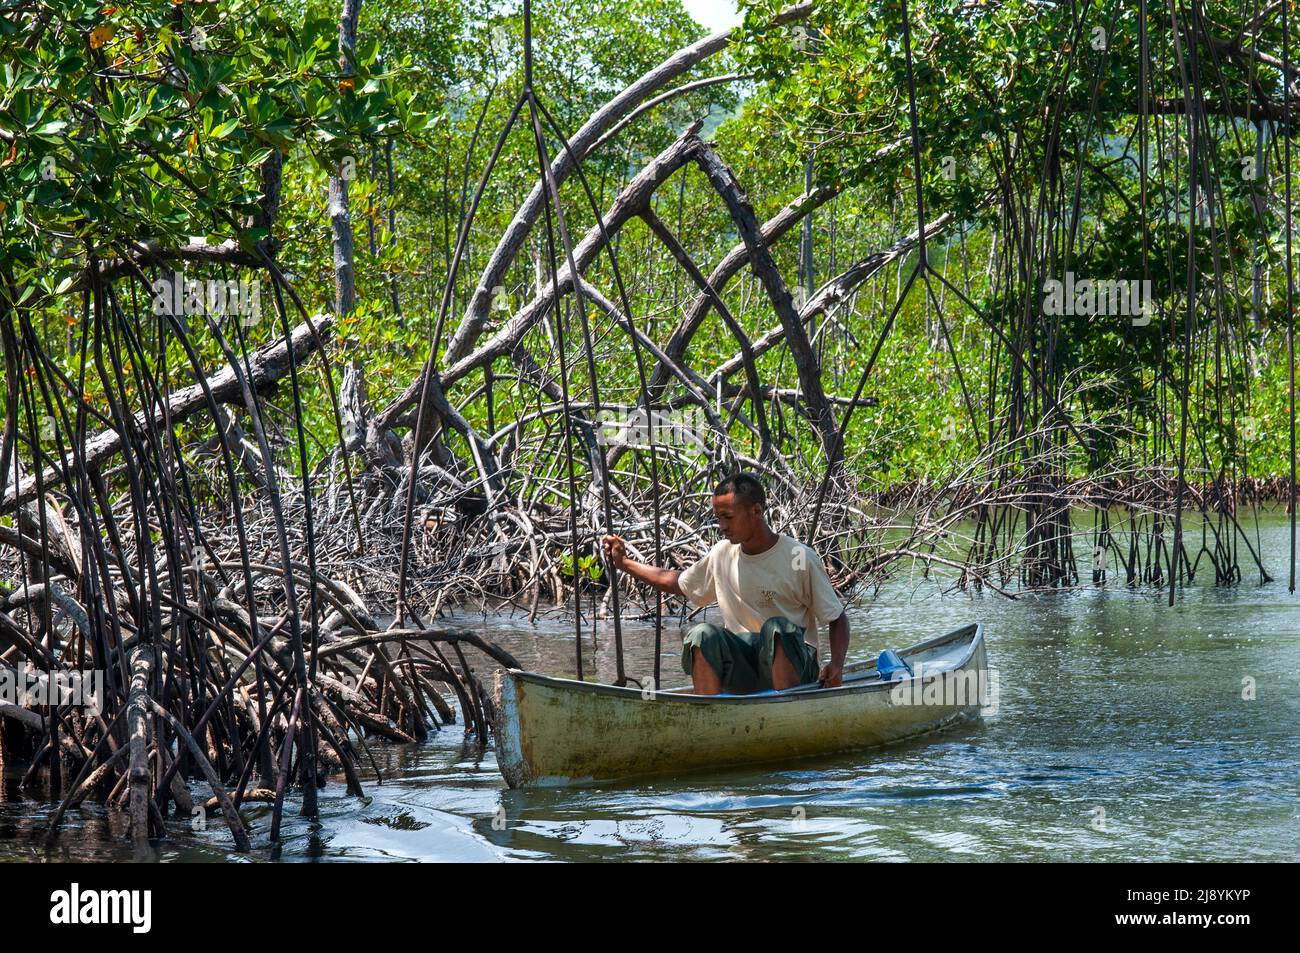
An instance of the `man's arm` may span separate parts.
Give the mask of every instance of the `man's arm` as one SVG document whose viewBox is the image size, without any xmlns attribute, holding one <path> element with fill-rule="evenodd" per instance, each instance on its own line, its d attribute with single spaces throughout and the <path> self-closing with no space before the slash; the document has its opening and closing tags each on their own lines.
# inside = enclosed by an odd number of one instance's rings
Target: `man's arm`
<svg viewBox="0 0 1300 953">
<path fill-rule="evenodd" d="M 819 678 L 824 687 L 839 687 L 842 683 L 843 667 L 850 639 L 850 633 L 847 612 L 844 612 L 835 620 L 829 624 L 829 640 L 831 652 L 831 661 L 822 668 Z"/>
<path fill-rule="evenodd" d="M 679 585 L 680 571 L 647 565 L 628 558 L 625 541 L 617 535 L 607 535 L 602 538 L 602 546 L 606 557 L 615 569 L 625 572 L 638 580 L 666 593 L 686 598 Z"/>
</svg>

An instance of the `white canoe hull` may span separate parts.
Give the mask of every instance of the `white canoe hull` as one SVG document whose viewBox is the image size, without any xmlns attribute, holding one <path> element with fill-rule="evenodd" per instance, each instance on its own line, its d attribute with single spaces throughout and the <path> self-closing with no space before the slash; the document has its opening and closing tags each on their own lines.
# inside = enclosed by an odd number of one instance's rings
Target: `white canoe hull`
<svg viewBox="0 0 1300 953">
<path fill-rule="evenodd" d="M 989 684 L 982 624 L 976 623 L 899 652 L 917 671 L 916 677 L 900 682 L 882 683 L 873 663 L 851 667 L 841 688 L 814 688 L 747 696 L 699 696 L 682 689 L 652 693 L 513 670 L 498 675 L 495 731 L 498 764 L 510 787 L 581 784 L 641 776 L 677 774 L 701 769 L 782 761 L 882 745 L 978 718 L 988 699 Z"/>
</svg>

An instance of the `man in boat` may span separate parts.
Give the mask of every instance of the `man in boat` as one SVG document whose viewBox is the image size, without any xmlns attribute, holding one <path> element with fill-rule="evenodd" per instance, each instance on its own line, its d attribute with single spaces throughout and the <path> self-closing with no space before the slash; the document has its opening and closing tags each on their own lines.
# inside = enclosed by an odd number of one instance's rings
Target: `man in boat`
<svg viewBox="0 0 1300 953">
<path fill-rule="evenodd" d="M 723 625 L 705 623 L 694 626 L 683 639 L 682 664 L 697 694 L 745 694 L 818 682 L 826 688 L 842 685 L 842 671 L 850 636 L 847 616 L 821 561 L 813 551 L 788 535 L 775 533 L 765 521 L 766 496 L 761 482 L 752 474 L 738 473 L 717 485 L 711 502 L 723 538 L 704 557 L 683 572 L 654 566 L 629 559 L 624 540 L 615 534 L 602 537 L 603 548 L 612 565 L 642 582 L 703 608 L 716 602 L 721 610 Z M 818 622 L 828 624 L 830 661 L 818 671 Z"/>
</svg>

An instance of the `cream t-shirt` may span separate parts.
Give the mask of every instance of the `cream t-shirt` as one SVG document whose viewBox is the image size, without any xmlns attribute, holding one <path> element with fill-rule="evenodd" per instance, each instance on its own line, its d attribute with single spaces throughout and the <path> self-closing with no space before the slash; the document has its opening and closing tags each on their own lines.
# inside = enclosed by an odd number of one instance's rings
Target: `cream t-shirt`
<svg viewBox="0 0 1300 953">
<path fill-rule="evenodd" d="M 788 535 L 780 534 L 776 544 L 762 554 L 750 555 L 743 552 L 740 545 L 723 540 L 715 544 L 707 555 L 681 574 L 677 583 L 689 602 L 700 608 L 717 602 L 721 611 L 724 625 L 734 632 L 758 632 L 768 618 L 781 615 L 805 629 L 805 641 L 817 647 L 819 625 L 837 620 L 845 610 L 828 577 L 820 557 L 808 547 Z"/>
</svg>

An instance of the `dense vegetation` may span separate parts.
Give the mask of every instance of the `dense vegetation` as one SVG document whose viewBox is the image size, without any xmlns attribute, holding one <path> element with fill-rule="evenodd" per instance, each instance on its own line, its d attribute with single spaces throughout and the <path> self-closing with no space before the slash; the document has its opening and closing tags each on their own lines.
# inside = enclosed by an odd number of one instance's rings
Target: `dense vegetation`
<svg viewBox="0 0 1300 953">
<path fill-rule="evenodd" d="M 338 3 L 6 3 L 1 133 L 7 144 L 0 198 L 5 293 L 62 374 L 82 379 L 87 260 L 112 261 L 140 240 L 175 249 L 194 236 L 239 248 L 217 267 L 187 263 L 186 277 L 226 277 L 257 266 L 256 245 L 271 249 L 309 312 L 336 304 L 326 201 L 329 175 L 348 164 L 357 294 L 334 343 L 336 387 L 347 358 L 369 377 L 371 402 L 382 408 L 415 377 L 426 355 L 459 221 L 522 78 L 522 22 L 518 8 L 446 1 L 362 5 L 354 64 L 338 66 Z M 1107 446 L 1130 452 L 1172 409 L 1150 398 L 1180 374 L 1178 344 L 1186 266 L 1187 160 L 1177 122 L 1150 120 L 1146 205 L 1136 159 L 1141 59 L 1136 4 L 1084 4 L 1074 21 L 1053 3 L 915 3 L 912 24 L 926 209 L 956 217 L 930 258 L 956 276 L 980 310 L 997 319 L 1034 289 L 1006 282 L 990 244 L 1007 206 L 985 201 L 990 189 L 1015 190 L 1029 219 L 1048 206 L 1078 207 L 1068 264 L 1078 275 L 1152 277 L 1159 317 L 1145 328 L 1083 315 L 1060 323 L 1050 347 L 1054 374 L 1105 379 L 1109 405 L 1130 410 Z M 745 41 L 682 78 L 743 72 L 754 80 L 706 86 L 655 109 L 586 161 L 586 175 L 603 203 L 694 116 L 703 116 L 763 221 L 805 190 L 805 178 L 840 192 L 813 214 L 809 255 L 795 229 L 774 250 L 783 271 L 811 290 L 868 251 L 885 249 L 914 226 L 905 70 L 898 3 L 836 3 L 783 28 L 766 26 L 780 3 L 749 4 Z M 1279 113 L 1279 5 L 1206 4 L 1201 84 L 1210 105 L 1204 143 L 1213 167 L 1215 226 L 1196 233 L 1207 317 L 1226 331 L 1195 354 L 1192 406 L 1220 408 L 1202 421 L 1209 462 L 1261 477 L 1289 472 L 1284 251 L 1282 137 L 1267 131 Z M 952 366 L 964 367 L 980 418 L 1004 385 L 984 373 L 998 344 L 971 309 L 944 292 L 944 328 L 924 294 L 909 296 L 867 387 L 880 403 L 858 417 L 848 439 L 868 451 L 862 462 L 889 482 L 936 475 L 976 446 Z M 579 3 L 536 10 L 536 88 L 569 133 L 619 90 L 702 33 L 674 2 Z M 537 176 L 529 129 L 517 124 L 480 205 L 449 311 L 453 325 L 489 252 Z M 635 313 L 655 339 L 693 288 L 638 219 L 618 236 Z M 706 181 L 690 170 L 656 193 L 654 206 L 668 223 L 689 223 L 689 249 L 705 264 L 736 241 L 733 225 Z M 822 342 L 829 379 L 851 388 L 859 353 L 832 340 L 863 342 L 912 260 L 899 261 L 842 310 Z M 1166 9 L 1149 10 L 1151 112 L 1177 114 L 1183 91 Z M 496 322 L 529 300 L 541 273 L 542 239 L 536 234 L 493 300 Z M 303 404 L 313 463 L 333 444 L 332 411 L 318 381 L 309 378 Z M 705 374 L 736 351 L 726 327 L 713 318 L 691 343 L 690 362 Z M 635 372 L 626 347 L 604 352 L 608 400 L 635 401 Z M 753 336 L 776 323 L 770 304 L 743 282 L 731 310 Z M 277 149 L 284 154 L 283 183 L 273 224 L 264 222 L 262 172 Z M 262 281 L 260 318 L 245 329 L 254 344 L 278 334 L 270 282 Z M 763 379 L 794 387 L 791 364 L 775 349 L 761 358 Z M 592 222 L 575 181 L 562 189 L 575 236 Z M 191 339 L 205 367 L 222 364 L 220 347 L 196 320 Z M 94 369 L 84 376 L 88 413 L 112 414 Z M 509 417 L 534 400 L 526 388 L 500 394 L 494 418 Z M 1047 167 L 1061 169 L 1048 203 L 1030 201 Z M 1262 127 L 1261 168 L 1247 179 L 1240 160 L 1254 159 Z M 168 366 L 185 369 L 184 350 L 169 342 Z M 488 424 L 481 401 L 465 411 L 476 427 Z"/>
</svg>

